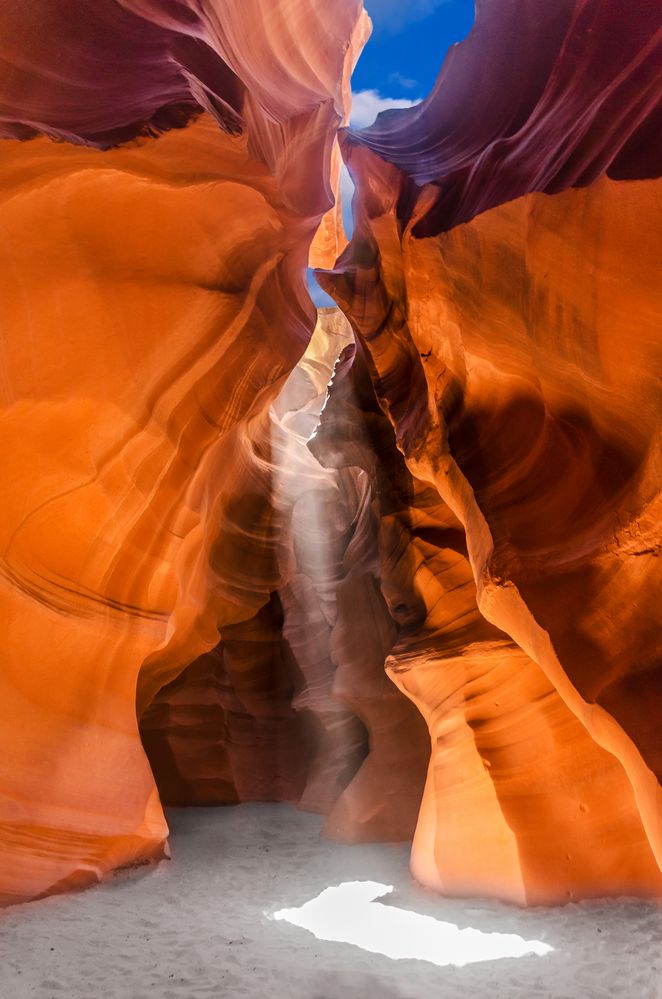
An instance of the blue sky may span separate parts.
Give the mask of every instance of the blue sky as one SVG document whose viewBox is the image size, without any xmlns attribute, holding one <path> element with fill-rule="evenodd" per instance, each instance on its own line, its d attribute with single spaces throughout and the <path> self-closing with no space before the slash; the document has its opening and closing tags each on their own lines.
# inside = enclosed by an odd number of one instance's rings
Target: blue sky
<svg viewBox="0 0 662 999">
<path fill-rule="evenodd" d="M 353 101 L 352 126 L 359 128 L 369 125 L 379 111 L 391 107 L 409 106 L 425 97 L 434 84 L 448 48 L 468 35 L 474 19 L 474 0 L 364 0 L 373 23 L 373 33 L 360 57 L 352 78 Z M 343 215 L 346 229 L 351 236 L 351 182 L 345 170 L 343 178 Z M 311 295 L 318 306 L 335 304 L 317 285 L 312 276 L 309 281 Z"/>
<path fill-rule="evenodd" d="M 375 90 L 384 97 L 420 100 L 430 91 L 437 77 L 447 49 L 454 43 L 464 38 L 470 30 L 474 17 L 474 0 L 366 0 L 365 6 L 373 22 L 373 33 L 360 58 L 353 76 L 353 91 L 358 92 L 368 89 Z"/>
</svg>

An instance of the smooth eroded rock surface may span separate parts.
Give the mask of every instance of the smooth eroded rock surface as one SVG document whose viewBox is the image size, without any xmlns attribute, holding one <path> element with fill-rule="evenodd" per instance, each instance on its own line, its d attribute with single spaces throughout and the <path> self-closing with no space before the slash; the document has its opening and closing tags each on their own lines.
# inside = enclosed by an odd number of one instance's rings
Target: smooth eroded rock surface
<svg viewBox="0 0 662 999">
<path fill-rule="evenodd" d="M 422 605 L 415 626 L 401 633 L 387 662 L 390 676 L 421 710 L 429 725 L 433 749 L 411 866 L 422 882 L 458 894 L 493 893 L 527 903 L 618 892 L 658 894 L 662 891 L 661 744 L 659 457 L 660 397 L 659 185 L 655 143 L 643 142 L 657 114 L 660 88 L 643 80 L 660 56 L 658 18 L 647 5 L 568 3 L 551 11 L 540 3 L 482 4 L 474 31 L 448 58 L 435 90 L 419 108 L 384 113 L 370 130 L 343 134 L 342 147 L 356 185 L 354 238 L 332 271 L 319 276 L 350 319 L 364 352 L 380 406 L 389 419 L 416 490 L 432 489 L 446 512 L 421 538 L 408 539 L 410 566 L 394 580 L 398 600 L 413 584 Z M 536 69 L 526 73 L 508 54 L 515 43 L 524 62 L 536 52 Z M 631 140 L 619 123 L 629 99 L 640 111 L 629 118 Z M 460 93 L 477 103 L 471 116 Z"/>
<path fill-rule="evenodd" d="M 140 741 L 136 717 L 161 687 L 218 643 L 218 627 L 246 621 L 268 602 L 275 583 L 242 545 L 241 525 L 268 532 L 267 497 L 248 495 L 249 481 L 241 484 L 242 454 L 251 448 L 251 421 L 268 420 L 269 406 L 309 342 L 316 318 L 302 279 L 312 239 L 331 202 L 331 157 L 336 128 L 345 115 L 346 82 L 361 32 L 360 4 L 347 0 L 333 11 L 321 4 L 167 4 L 11 4 L 4 12 L 2 99 L 5 140 L 0 146 L 0 202 L 3 320 L 0 437 L 3 450 L 2 574 L 0 600 L 3 640 L 1 727 L 3 734 L 0 897 L 11 902 L 90 881 L 106 870 L 162 852 L 167 830 L 152 773 Z M 239 518 L 234 545 L 218 546 Z M 123 148 L 102 148 L 135 136 L 140 138 Z"/>
<path fill-rule="evenodd" d="M 413 840 L 412 871 L 418 880 L 449 895 L 488 895 L 523 903 L 559 903 L 589 895 L 662 895 L 660 596 L 660 16 L 653 4 L 612 0 L 481 0 L 472 34 L 449 54 L 431 96 L 413 109 L 387 112 L 365 132 L 337 131 L 349 120 L 350 72 L 371 29 L 360 0 L 104 0 L 11 2 L 0 13 L 0 213 L 1 376 L 0 749 L 0 903 L 11 903 L 88 884 L 110 870 L 165 854 L 168 831 L 161 806 L 285 800 L 324 815 L 325 833 L 345 842 Z M 346 245 L 339 199 L 341 152 L 356 184 L 354 238 Z M 341 308 L 315 311 L 303 279 L 309 263 Z"/>
</svg>

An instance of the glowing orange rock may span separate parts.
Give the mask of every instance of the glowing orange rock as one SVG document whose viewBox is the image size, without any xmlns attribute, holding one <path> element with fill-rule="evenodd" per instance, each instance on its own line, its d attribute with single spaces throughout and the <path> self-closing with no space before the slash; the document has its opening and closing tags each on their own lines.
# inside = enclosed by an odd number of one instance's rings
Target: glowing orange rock
<svg viewBox="0 0 662 999">
<path fill-rule="evenodd" d="M 3 454 L 0 722 L 5 766 L 0 783 L 0 903 L 89 883 L 113 867 L 164 854 L 167 831 L 159 799 L 183 804 L 284 798 L 327 814 L 326 832 L 348 841 L 411 836 L 430 755 L 411 868 L 422 882 L 451 894 L 489 893 L 520 902 L 546 902 L 605 893 L 660 894 L 660 684 L 653 644 L 661 623 L 656 583 L 660 549 L 657 228 L 659 163 L 650 139 L 658 120 L 655 11 L 617 1 L 485 0 L 471 38 L 452 55 L 428 101 L 341 142 L 358 185 L 355 238 L 325 280 L 357 331 L 355 346 L 335 312 L 316 319 L 302 279 L 306 262 L 329 267 L 344 244 L 339 212 L 337 127 L 347 118 L 349 72 L 369 27 L 358 0 L 258 0 L 222 5 L 184 0 L 40 0 L 6 8 L 0 53 L 0 195 L 3 382 L 0 388 L 0 442 Z M 312 440 L 335 357 L 344 346 L 319 426 Z"/>
<path fill-rule="evenodd" d="M 217 570 L 230 553 L 215 549 L 238 447 L 249 420 L 267 409 L 308 342 L 316 317 L 302 281 L 311 241 L 330 204 L 330 151 L 343 111 L 342 81 L 361 4 L 348 0 L 332 10 L 326 4 L 230 4 L 221 19 L 213 5 L 199 15 L 183 4 L 101 3 L 93 9 L 45 3 L 4 11 L 3 134 L 23 138 L 38 132 L 99 146 L 142 135 L 131 147 L 101 150 L 37 139 L 0 145 L 0 215 L 2 228 L 3 370 L 0 428 L 4 459 L 0 609 L 3 650 L 0 709 L 4 759 L 0 824 L 0 900 L 16 901 L 90 881 L 112 867 L 162 854 L 167 830 L 152 775 L 140 741 L 136 715 L 163 685 L 218 641 L 218 626 L 248 619 L 269 599 L 269 580 L 251 588 Z M 93 49 L 94 88 L 83 78 Z M 186 123 L 156 139 L 145 135 Z M 77 11 L 81 31 L 69 31 Z"/>
<path fill-rule="evenodd" d="M 659 118 L 660 13 L 645 5 L 566 0 L 552 8 L 535 0 L 486 1 L 467 41 L 451 50 L 434 91 L 415 109 L 386 112 L 363 134 L 342 133 L 341 145 L 356 185 L 354 238 L 333 270 L 319 278 L 346 312 L 363 346 L 379 403 L 390 420 L 413 482 L 405 494 L 411 514 L 393 551 L 411 553 L 382 567 L 382 588 L 408 621 L 388 659 L 389 674 L 425 715 L 432 741 L 430 768 L 412 855 L 412 869 L 424 883 L 455 893 L 490 893 L 525 903 L 611 893 L 662 894 L 661 708 L 656 638 L 660 631 L 659 568 L 659 318 L 662 310 L 656 273 L 660 193 Z M 421 531 L 422 495 L 432 487 L 442 507 Z"/>
<path fill-rule="evenodd" d="M 661 310 L 655 276 L 658 182 L 599 182 L 587 189 L 554 196 L 530 195 L 435 237 L 417 239 L 395 225 L 400 172 L 358 149 L 352 159 L 360 180 L 354 244 L 363 247 L 360 258 L 349 251 L 337 272 L 325 278 L 367 347 L 376 389 L 415 481 L 432 485 L 449 508 L 447 529 L 462 526 L 468 543 L 464 563 L 432 533 L 410 570 L 427 611 L 418 633 L 397 644 L 388 662 L 390 675 L 426 716 L 434 746 L 411 867 L 426 884 L 457 893 L 488 893 L 535 903 L 603 893 L 659 894 L 660 809 L 657 679 L 651 656 L 660 614 L 655 585 L 659 533 L 653 513 L 658 502 L 659 462 L 654 444 L 659 408 L 655 327 Z M 491 625 L 479 626 L 478 609 Z"/>
</svg>

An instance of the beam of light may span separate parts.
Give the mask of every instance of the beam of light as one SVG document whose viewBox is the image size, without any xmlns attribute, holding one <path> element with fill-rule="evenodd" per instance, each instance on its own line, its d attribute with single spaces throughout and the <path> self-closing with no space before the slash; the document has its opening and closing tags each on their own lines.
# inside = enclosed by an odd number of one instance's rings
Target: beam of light
<svg viewBox="0 0 662 999">
<path fill-rule="evenodd" d="M 481 931 L 473 928 L 460 929 L 456 924 L 374 901 L 393 891 L 393 886 L 371 881 L 354 881 L 327 888 L 316 897 L 297 908 L 279 910 L 273 913 L 273 919 L 286 921 L 307 930 L 320 940 L 348 943 L 368 951 L 395 959 L 419 959 L 441 966 L 462 966 L 473 963 L 532 955 L 544 956 L 555 949 L 539 940 L 526 940 L 517 934 Z"/>
</svg>

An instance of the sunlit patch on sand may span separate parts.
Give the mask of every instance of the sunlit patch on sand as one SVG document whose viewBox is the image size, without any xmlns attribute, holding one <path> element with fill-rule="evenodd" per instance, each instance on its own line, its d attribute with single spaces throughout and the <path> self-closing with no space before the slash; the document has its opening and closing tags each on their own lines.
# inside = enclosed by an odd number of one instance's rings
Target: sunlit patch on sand
<svg viewBox="0 0 662 999">
<path fill-rule="evenodd" d="M 320 940 L 348 943 L 374 953 L 381 954 L 393 959 L 419 959 L 443 966 L 453 965 L 458 967 L 479 962 L 530 955 L 544 956 L 555 948 L 538 940 L 527 940 L 516 934 L 483 931 L 469 927 L 460 929 L 456 924 L 374 901 L 393 891 L 393 886 L 371 881 L 350 881 L 324 890 L 315 898 L 297 908 L 279 910 L 273 913 L 273 919 L 286 921 L 309 931 Z"/>
</svg>

